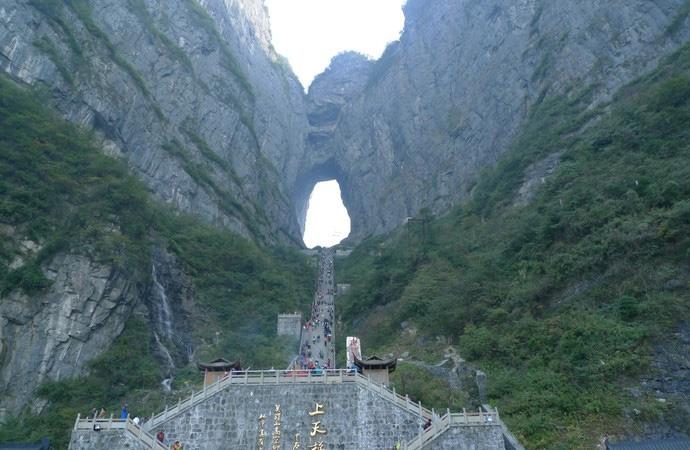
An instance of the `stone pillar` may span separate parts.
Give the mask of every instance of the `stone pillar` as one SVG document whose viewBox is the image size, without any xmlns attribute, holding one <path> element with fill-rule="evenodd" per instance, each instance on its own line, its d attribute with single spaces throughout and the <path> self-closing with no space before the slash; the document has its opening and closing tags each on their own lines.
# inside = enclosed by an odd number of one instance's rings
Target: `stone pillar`
<svg viewBox="0 0 690 450">
<path fill-rule="evenodd" d="M 290 336 L 294 337 L 299 338 L 301 334 L 302 321 L 302 317 L 301 313 L 296 313 L 294 314 L 282 314 L 278 315 L 277 328 L 277 332 L 278 336 Z"/>
<path fill-rule="evenodd" d="M 475 375 L 476 383 L 478 388 L 479 398 L 482 405 L 487 403 L 486 394 L 486 383 L 487 375 L 483 371 L 477 370 Z"/>
<path fill-rule="evenodd" d="M 348 291 L 351 287 L 351 285 L 350 284 L 338 283 L 336 289 L 336 295 L 342 295 L 348 292 Z"/>
</svg>

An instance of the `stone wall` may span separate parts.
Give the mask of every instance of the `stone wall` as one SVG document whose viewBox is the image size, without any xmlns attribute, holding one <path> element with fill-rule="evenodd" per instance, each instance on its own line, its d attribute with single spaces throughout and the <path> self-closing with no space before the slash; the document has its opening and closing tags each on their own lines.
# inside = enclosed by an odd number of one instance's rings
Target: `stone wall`
<svg viewBox="0 0 690 450">
<path fill-rule="evenodd" d="M 448 430 L 439 437 L 422 448 L 425 450 L 448 450 L 452 449 L 475 450 L 502 450 L 505 448 L 502 430 L 500 425 L 497 424 L 492 426 L 469 426 L 453 427 Z"/>
<path fill-rule="evenodd" d="M 379 396 L 356 385 L 335 385 L 315 384 L 288 386 L 232 386 L 190 410 L 172 419 L 160 427 L 171 441 L 180 440 L 187 450 L 210 450 L 230 448 L 244 449 L 257 448 L 259 429 L 259 415 L 265 415 L 266 448 L 272 448 L 275 404 L 281 405 L 281 426 L 282 448 L 291 448 L 295 435 L 299 432 L 303 449 L 309 442 L 309 434 L 316 420 L 327 430 L 327 434 L 322 435 L 328 449 L 348 450 L 360 449 L 377 450 L 392 447 L 397 440 L 408 441 L 418 433 L 420 421 L 414 414 L 392 405 Z M 311 417 L 308 413 L 315 410 L 316 403 L 322 403 L 324 414 Z"/>
<path fill-rule="evenodd" d="M 91 430 L 79 430 L 73 431 L 69 447 L 70 450 L 95 450 L 99 449 L 108 450 L 120 450 L 124 449 L 141 450 L 151 450 L 123 429 L 117 429 L 115 430 L 103 430 L 98 432 Z"/>
<path fill-rule="evenodd" d="M 277 328 L 277 336 L 291 336 L 299 338 L 301 334 L 302 322 L 302 316 L 299 312 L 298 314 L 282 314 L 278 315 Z"/>
<path fill-rule="evenodd" d="M 273 448 L 276 405 L 280 405 L 280 449 L 292 448 L 297 433 L 304 450 L 321 439 L 327 449 L 348 450 L 385 450 L 394 446 L 396 442 L 407 443 L 419 434 L 422 423 L 417 414 L 393 404 L 376 394 L 355 384 L 299 384 L 293 385 L 231 386 L 191 409 L 176 416 L 149 432 L 154 434 L 163 429 L 169 443 L 180 440 L 187 450 L 204 450 Z M 503 438 L 500 425 L 451 428 L 425 449 L 452 449 L 503 450 Z M 316 421 L 326 433 L 317 435 L 317 440 L 309 437 Z M 265 416 L 263 427 L 265 434 L 263 448 L 258 443 L 261 416 Z M 322 405 L 323 414 L 310 416 L 316 409 L 316 403 Z"/>
</svg>

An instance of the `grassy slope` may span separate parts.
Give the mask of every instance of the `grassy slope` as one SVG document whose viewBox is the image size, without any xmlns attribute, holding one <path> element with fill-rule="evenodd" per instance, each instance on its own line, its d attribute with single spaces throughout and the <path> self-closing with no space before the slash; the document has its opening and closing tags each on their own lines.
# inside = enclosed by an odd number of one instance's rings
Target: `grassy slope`
<svg viewBox="0 0 690 450">
<path fill-rule="evenodd" d="M 482 176 L 471 202 L 424 226 L 415 222 L 391 237 L 364 242 L 339 270 L 340 281 L 354 284 L 350 293 L 340 304 L 348 328 L 363 337 L 365 347 L 394 351 L 410 341 L 399 333 L 401 321 L 412 321 L 424 336 L 445 336 L 460 347 L 461 354 L 489 373 L 489 398 L 503 411 L 504 419 L 529 448 L 591 448 L 601 432 L 634 432 L 639 423 L 664 419 L 678 429 L 688 428 L 690 422 L 675 398 L 664 404 L 646 396 L 632 398 L 624 388 L 636 384 L 649 372 L 653 344 L 674 332 L 680 319 L 690 317 L 687 267 L 690 255 L 690 51 L 686 46 L 650 75 L 623 89 L 607 108 L 583 113 L 589 95 L 587 91 L 559 99 L 546 99 L 534 107 L 523 132 L 506 158 Z M 512 206 L 526 167 L 545 156 L 564 149 L 562 163 L 528 206 Z M 433 406 L 445 409 L 446 401 L 434 401 L 434 388 L 420 394 Z M 680 290 L 665 289 L 666 282 L 676 279 L 684 283 Z M 430 349 L 418 338 L 420 360 Z M 635 407 L 640 414 L 629 414 Z"/>
<path fill-rule="evenodd" d="M 314 276 L 303 257 L 290 249 L 263 248 L 226 231 L 202 224 L 191 218 L 174 214 L 152 200 L 143 185 L 128 174 L 124 164 L 101 154 L 92 143 L 92 136 L 58 118 L 44 108 L 35 94 L 0 76 L 0 224 L 16 227 L 16 239 L 1 238 L 0 243 L 0 302 L 9 290 L 22 289 L 30 294 L 49 287 L 49 281 L 43 277 L 40 267 L 60 251 L 77 252 L 114 265 L 142 286 L 149 282 L 151 249 L 153 245 L 166 246 L 178 257 L 193 282 L 199 315 L 196 319 L 196 339 L 206 344 L 198 356 L 225 355 L 253 366 L 281 366 L 286 356 L 283 346 L 275 337 L 276 313 L 307 308 Z M 113 410 L 126 398 L 139 414 L 150 414 L 164 400 L 158 386 L 162 373 L 151 352 L 147 325 L 132 319 L 117 344 L 91 366 L 91 375 L 81 380 L 60 382 L 43 387 L 38 394 L 51 401 L 42 416 L 13 418 L 0 432 L 0 440 L 36 438 L 48 433 L 55 439 L 59 448 L 66 448 L 67 434 L 77 412 L 87 413 L 93 406 L 105 406 Z M 11 270 L 9 265 L 19 253 L 19 239 L 30 239 L 42 244 L 42 250 L 32 256 L 21 269 Z M 195 370 L 183 369 L 187 380 L 197 380 Z M 224 331 L 217 343 L 215 333 L 219 329 Z"/>
</svg>

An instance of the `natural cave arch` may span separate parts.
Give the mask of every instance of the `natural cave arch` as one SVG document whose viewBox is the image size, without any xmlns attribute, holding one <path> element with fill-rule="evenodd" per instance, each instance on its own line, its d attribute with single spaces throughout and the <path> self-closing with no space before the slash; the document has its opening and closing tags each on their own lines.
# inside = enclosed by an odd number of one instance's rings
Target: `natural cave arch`
<svg viewBox="0 0 690 450">
<path fill-rule="evenodd" d="M 309 204 L 309 198 L 316 184 L 320 182 L 332 180 L 337 181 L 340 186 L 342 200 L 345 207 L 350 215 L 352 227 L 354 223 L 352 219 L 349 181 L 347 177 L 335 160 L 329 159 L 328 161 L 316 165 L 299 175 L 295 183 L 293 194 L 293 199 L 296 210 L 296 216 L 299 224 L 301 236 L 304 236 L 307 212 Z"/>
</svg>

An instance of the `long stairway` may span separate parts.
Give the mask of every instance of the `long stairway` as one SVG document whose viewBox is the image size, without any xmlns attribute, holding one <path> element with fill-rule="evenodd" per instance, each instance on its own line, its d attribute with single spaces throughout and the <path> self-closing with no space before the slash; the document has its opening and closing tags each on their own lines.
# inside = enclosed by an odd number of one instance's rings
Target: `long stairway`
<svg viewBox="0 0 690 450">
<path fill-rule="evenodd" d="M 322 249 L 319 254 L 319 272 L 311 312 L 311 316 L 304 326 L 300 345 L 299 354 L 291 369 L 314 370 L 318 371 L 331 369 L 335 369 L 335 347 L 334 324 L 335 299 L 334 286 L 334 252 L 330 249 Z"/>
<path fill-rule="evenodd" d="M 139 444 L 142 448 L 156 450 L 167 450 L 166 446 L 159 442 L 141 426 L 137 424 L 128 417 L 127 419 L 116 419 L 111 416 L 110 418 L 87 418 L 83 419 L 78 415 L 74 425 L 73 431 L 87 430 L 92 431 L 98 430 L 98 433 L 106 434 L 110 432 L 117 432 L 122 431 L 129 437 Z"/>
<path fill-rule="evenodd" d="M 158 429 L 163 429 L 172 423 L 179 422 L 184 414 L 196 408 L 201 410 L 213 397 L 225 395 L 222 392 L 233 388 L 236 393 L 239 386 L 280 386 L 279 391 L 295 386 L 326 385 L 353 385 L 378 397 L 413 419 L 412 432 L 407 434 L 408 442 L 401 442 L 403 450 L 420 450 L 443 442 L 445 433 L 450 433 L 452 428 L 498 426 L 500 422 L 497 411 L 452 413 L 448 410 L 442 415 L 426 408 L 419 402 L 414 402 L 408 397 L 355 371 L 344 369 L 335 369 L 335 351 L 333 327 L 334 317 L 334 251 L 327 249 L 319 253 L 319 272 L 310 319 L 304 327 L 300 344 L 300 353 L 287 370 L 265 370 L 229 372 L 226 376 L 196 392 L 186 399 L 181 399 L 174 405 L 166 405 L 165 409 L 147 420 L 140 428 L 129 421 L 102 421 L 102 429 L 119 429 L 137 440 L 145 448 L 157 449 L 161 448 L 150 433 Z M 78 418 L 75 424 L 75 431 L 93 429 L 93 420 Z M 248 388 L 249 396 L 254 395 L 254 388 Z M 201 420 L 197 416 L 192 420 Z"/>
</svg>

